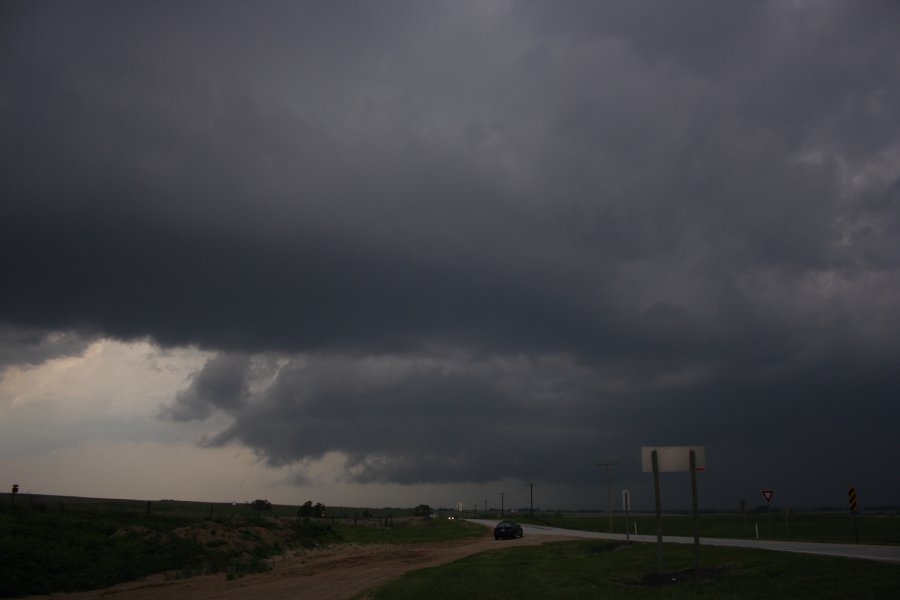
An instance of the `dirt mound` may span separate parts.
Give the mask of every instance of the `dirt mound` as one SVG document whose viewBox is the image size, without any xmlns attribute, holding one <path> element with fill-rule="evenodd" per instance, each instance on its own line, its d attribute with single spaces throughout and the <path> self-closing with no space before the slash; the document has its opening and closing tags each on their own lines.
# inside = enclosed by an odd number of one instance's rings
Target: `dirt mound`
<svg viewBox="0 0 900 600">
<path fill-rule="evenodd" d="M 168 537 L 162 533 L 143 526 L 128 526 L 117 530 L 109 536 L 109 540 L 128 539 L 137 539 L 149 543 L 164 544 L 169 542 Z"/>
</svg>

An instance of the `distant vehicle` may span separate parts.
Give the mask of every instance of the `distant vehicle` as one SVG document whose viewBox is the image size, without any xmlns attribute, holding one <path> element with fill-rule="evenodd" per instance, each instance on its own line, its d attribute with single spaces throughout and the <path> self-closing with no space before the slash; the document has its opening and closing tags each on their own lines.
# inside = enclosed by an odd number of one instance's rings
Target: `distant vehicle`
<svg viewBox="0 0 900 600">
<path fill-rule="evenodd" d="M 521 525 L 514 521 L 507 520 L 498 523 L 494 530 L 494 537 L 498 540 L 502 538 L 511 539 L 523 537 L 524 533 Z"/>
</svg>

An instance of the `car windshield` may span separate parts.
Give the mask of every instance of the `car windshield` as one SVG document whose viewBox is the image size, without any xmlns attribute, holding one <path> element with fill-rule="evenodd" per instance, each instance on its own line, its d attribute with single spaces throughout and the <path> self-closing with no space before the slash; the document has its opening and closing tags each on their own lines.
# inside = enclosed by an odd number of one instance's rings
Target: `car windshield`
<svg viewBox="0 0 900 600">
<path fill-rule="evenodd" d="M 497 526 L 500 527 L 511 527 L 515 526 L 515 523 L 511 521 L 503 521 Z"/>
</svg>

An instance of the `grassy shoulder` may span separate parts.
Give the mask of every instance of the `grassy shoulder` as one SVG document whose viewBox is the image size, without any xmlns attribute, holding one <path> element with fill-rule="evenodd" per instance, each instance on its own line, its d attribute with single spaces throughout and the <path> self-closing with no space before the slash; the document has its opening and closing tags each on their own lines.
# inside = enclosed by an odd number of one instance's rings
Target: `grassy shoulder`
<svg viewBox="0 0 900 600">
<path fill-rule="evenodd" d="M 248 513 L 210 518 L 181 516 L 162 512 L 115 510 L 95 505 L 73 509 L 38 503 L 20 503 L 16 505 L 0 504 L 0 597 L 96 589 L 158 573 L 166 573 L 175 579 L 218 572 L 231 579 L 268 570 L 272 558 L 293 550 L 342 543 L 420 543 L 486 535 L 485 528 L 462 522 L 413 518 L 390 519 L 388 527 L 385 521 L 360 521 L 355 527 L 352 520 L 321 520 Z"/>
<path fill-rule="evenodd" d="M 728 548 L 704 549 L 700 571 L 692 572 L 693 551 L 690 547 L 671 545 L 664 546 L 665 578 L 656 576 L 657 563 L 656 546 L 652 544 L 623 544 L 605 541 L 552 542 L 539 546 L 523 546 L 478 554 L 447 565 L 412 572 L 369 593 L 366 597 L 395 600 L 427 598 L 436 600 L 466 598 L 470 600 L 510 597 L 525 599 L 634 598 L 689 598 L 704 597 L 728 599 L 772 598 L 813 599 L 883 598 L 896 597 L 900 589 L 900 566 L 868 561 Z"/>
<path fill-rule="evenodd" d="M 452 540 L 485 537 L 489 535 L 489 531 L 485 527 L 460 520 L 432 519 L 419 518 L 396 519 L 390 527 L 355 527 L 349 524 L 339 524 L 334 526 L 334 531 L 343 541 L 362 544 L 409 543 L 422 543 L 439 542 Z"/>
<path fill-rule="evenodd" d="M 223 523 L 126 512 L 83 510 L 75 511 L 53 510 L 42 507 L 15 506 L 0 512 L 0 597 L 95 589 L 161 572 L 170 572 L 173 577 L 179 578 L 205 573 L 225 572 L 235 577 L 268 569 L 266 558 L 283 551 L 286 546 L 273 524 L 262 520 Z"/>
</svg>

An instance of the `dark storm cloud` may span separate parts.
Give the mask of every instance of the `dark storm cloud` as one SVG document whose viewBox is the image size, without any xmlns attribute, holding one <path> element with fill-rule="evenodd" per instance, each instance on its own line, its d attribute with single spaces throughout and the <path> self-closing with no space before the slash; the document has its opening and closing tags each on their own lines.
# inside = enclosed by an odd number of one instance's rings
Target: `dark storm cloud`
<svg viewBox="0 0 900 600">
<path fill-rule="evenodd" d="M 40 329 L 31 329 L 0 323 L 0 377 L 4 368 L 10 365 L 36 366 L 54 358 L 80 355 L 96 337 L 89 334 L 83 334 L 50 332 Z"/>
<path fill-rule="evenodd" d="M 605 386 L 597 372 L 580 367 L 562 356 L 535 358 L 517 356 L 474 359 L 456 352 L 442 352 L 413 357 L 392 355 L 364 356 L 296 356 L 282 362 L 275 375 L 239 404 L 219 407 L 235 419 L 234 425 L 209 440 L 213 446 L 237 441 L 258 449 L 271 464 L 282 465 L 335 452 L 346 454 L 347 478 L 360 482 L 386 481 L 408 483 L 463 481 L 488 482 L 500 473 L 516 477 L 538 476 L 553 481 L 569 481 L 578 467 L 558 468 L 565 454 L 589 452 L 597 434 L 596 426 L 586 427 L 584 421 L 595 422 L 600 408 L 587 401 Z M 216 358 L 200 372 L 190 388 L 191 392 L 203 381 L 205 389 L 230 388 L 237 370 L 221 368 L 223 358 Z M 176 410 L 185 404 L 186 393 L 173 404 Z M 205 418 L 207 413 L 195 410 L 194 418 Z M 622 385 L 609 380 L 606 386 Z"/>
<path fill-rule="evenodd" d="M 835 472 L 853 474 L 860 456 L 871 453 L 890 461 L 893 420 L 870 421 L 870 415 L 884 413 L 900 389 L 900 371 L 895 364 L 852 380 L 824 372 L 820 365 L 797 374 L 795 368 L 760 376 L 759 372 L 714 374 L 693 369 L 656 375 L 582 366 L 563 356 L 512 356 L 475 359 L 458 352 L 446 351 L 417 356 L 297 356 L 282 360 L 273 377 L 271 366 L 261 371 L 263 380 L 248 375 L 256 391 L 221 409 L 235 419 L 233 425 L 204 442 L 212 446 L 235 442 L 253 446 L 270 465 L 286 465 L 340 452 L 345 461 L 342 478 L 359 483 L 490 482 L 499 477 L 556 484 L 591 485 L 596 477 L 591 462 L 603 456 L 623 459 L 619 476 L 635 487 L 644 483 L 636 457 L 621 450 L 658 440 L 686 444 L 701 438 L 710 452 L 712 477 L 719 487 L 706 493 L 707 501 L 727 506 L 740 494 L 756 493 L 755 485 L 775 485 L 791 503 L 825 502 L 806 489 L 822 490 L 815 466 L 824 460 Z M 220 358 L 212 360 L 190 387 L 203 380 L 207 390 L 230 386 L 234 379 Z M 778 464 L 786 461 L 795 466 L 785 473 Z M 846 365 L 834 364 L 836 373 L 846 370 Z"/>
<path fill-rule="evenodd" d="M 0 50 L 0 162 L 3 277 L 0 318 L 32 331 L 84 331 L 222 350 L 160 414 L 171 420 L 202 419 L 221 409 L 235 424 L 211 443 L 244 442 L 278 465 L 343 451 L 357 481 L 484 481 L 505 465 L 517 476 L 578 483 L 588 477 L 555 456 L 652 443 L 716 443 L 715 452 L 751 472 L 768 458 L 836 438 L 856 442 L 841 463 L 884 470 L 883 425 L 899 416 L 888 392 L 845 387 L 848 382 L 896 362 L 900 329 L 894 313 L 900 297 L 900 199 L 898 192 L 900 69 L 894 2 L 604 3 L 294 3 L 173 5 L 118 3 L 7 4 Z M 843 418 L 849 395 L 865 418 Z M 809 456 L 814 472 L 825 472 L 828 456 Z"/>
<path fill-rule="evenodd" d="M 170 406 L 164 406 L 160 412 L 160 418 L 176 421 L 187 421 L 207 418 L 217 409 L 227 411 L 243 405 L 249 395 L 249 391 L 246 378 L 250 362 L 247 356 L 222 355 L 209 360 L 200 371 L 193 375 L 189 387 L 179 392 Z"/>
</svg>

